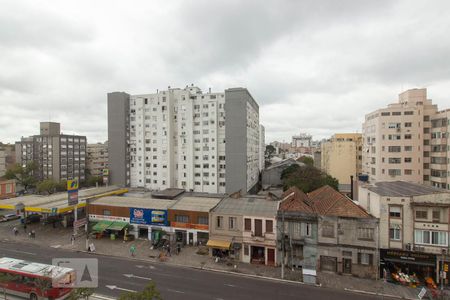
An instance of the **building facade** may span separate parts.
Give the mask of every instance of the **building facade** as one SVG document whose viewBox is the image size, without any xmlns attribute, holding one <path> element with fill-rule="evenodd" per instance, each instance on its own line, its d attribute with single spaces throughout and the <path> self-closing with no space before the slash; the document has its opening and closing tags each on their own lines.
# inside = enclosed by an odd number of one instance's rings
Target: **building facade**
<svg viewBox="0 0 450 300">
<path fill-rule="evenodd" d="M 238 261 L 260 264 L 271 265 L 277 265 L 276 250 L 276 245 L 277 227 L 276 218 L 279 201 L 266 200 L 264 197 L 243 197 L 241 198 L 224 198 L 218 204 L 210 213 L 210 240 L 207 242 L 210 249 L 210 254 L 216 256 L 226 255 Z"/>
<path fill-rule="evenodd" d="M 40 122 L 40 134 L 28 137 L 23 137 L 20 141 L 15 143 L 16 161 L 23 166 L 32 161 L 37 162 L 37 169 L 33 175 L 40 181 L 47 179 L 52 179 L 56 181 L 74 179 L 85 180 L 86 157 L 86 136 L 60 134 L 60 124 L 52 122 Z"/>
<path fill-rule="evenodd" d="M 87 162 L 86 166 L 92 176 L 103 177 L 105 169 L 108 169 L 108 142 L 106 141 L 105 143 L 87 144 Z"/>
<path fill-rule="evenodd" d="M 368 211 L 380 220 L 380 251 L 381 269 L 389 269 L 394 266 L 418 275 L 422 281 L 428 276 L 439 282 L 439 270 L 441 266 L 441 259 L 450 262 L 447 252 L 449 248 L 449 221 L 450 193 L 444 190 L 428 186 L 401 181 L 393 182 L 380 182 L 370 185 L 359 185 L 359 203 Z"/>
<path fill-rule="evenodd" d="M 438 112 L 438 108 L 427 97 L 427 89 L 411 89 L 400 94 L 398 102 L 389 105 L 385 108 L 379 109 L 366 115 L 363 125 L 363 140 L 362 165 L 363 173 L 368 174 L 370 182 L 403 180 L 415 183 L 430 185 L 442 188 L 450 188 L 447 181 L 448 175 L 448 155 L 450 150 L 447 146 L 448 128 L 449 124 L 448 111 Z"/>
<path fill-rule="evenodd" d="M 357 133 L 343 133 L 333 135 L 330 139 L 321 144 L 321 169 L 338 180 L 340 184 L 350 184 L 351 182 L 350 176 L 354 176 L 354 178 L 361 173 L 362 165 L 362 135 Z"/>
<path fill-rule="evenodd" d="M 143 187 L 153 190 L 160 190 L 171 187 L 175 187 L 198 192 L 221 193 L 232 193 L 240 190 L 244 192 L 251 191 L 258 183 L 260 167 L 260 139 L 259 108 L 257 103 L 246 89 L 240 88 L 228 89 L 221 93 L 204 93 L 197 87 L 191 86 L 183 89 L 173 88 L 152 94 L 130 95 L 123 93 L 108 93 L 108 125 L 110 174 L 111 184 L 126 185 L 134 187 Z"/>
<path fill-rule="evenodd" d="M 292 147 L 299 148 L 308 148 L 312 146 L 312 136 L 308 134 L 304 133 L 300 133 L 299 135 L 292 136 Z"/>
<path fill-rule="evenodd" d="M 0 143 L 0 178 L 4 176 L 7 170 L 12 167 L 15 163 L 16 162 L 15 151 L 15 146 L 10 144 L 6 144 Z"/>
<path fill-rule="evenodd" d="M 16 185 L 15 180 L 0 180 L 0 199 L 4 199 L 8 198 L 15 197 L 16 193 Z"/>
</svg>

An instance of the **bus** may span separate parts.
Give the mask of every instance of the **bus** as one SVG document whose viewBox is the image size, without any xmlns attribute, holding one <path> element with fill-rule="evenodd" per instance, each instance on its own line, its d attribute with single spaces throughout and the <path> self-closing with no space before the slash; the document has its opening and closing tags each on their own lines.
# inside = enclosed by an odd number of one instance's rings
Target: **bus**
<svg viewBox="0 0 450 300">
<path fill-rule="evenodd" d="M 51 300 L 61 300 L 69 297 L 76 279 L 76 273 L 74 269 L 38 263 L 12 258 L 4 257 L 0 259 L 0 293 L 6 292 L 8 294 L 23 297 L 27 299 L 34 300 L 48 299 Z"/>
</svg>

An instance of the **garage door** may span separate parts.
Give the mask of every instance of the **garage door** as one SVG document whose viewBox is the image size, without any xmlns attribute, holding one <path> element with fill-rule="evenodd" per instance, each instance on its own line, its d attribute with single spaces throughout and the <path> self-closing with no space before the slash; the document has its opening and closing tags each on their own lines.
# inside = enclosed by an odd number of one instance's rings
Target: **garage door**
<svg viewBox="0 0 450 300">
<path fill-rule="evenodd" d="M 320 256 L 320 267 L 321 271 L 327 271 L 336 272 L 337 270 L 337 258 L 335 257 L 324 256 Z"/>
</svg>

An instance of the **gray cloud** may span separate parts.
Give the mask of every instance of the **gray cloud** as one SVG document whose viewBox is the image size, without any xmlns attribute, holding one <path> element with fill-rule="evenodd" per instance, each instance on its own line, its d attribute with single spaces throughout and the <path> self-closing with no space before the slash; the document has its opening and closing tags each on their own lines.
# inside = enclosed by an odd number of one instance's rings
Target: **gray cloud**
<svg viewBox="0 0 450 300">
<path fill-rule="evenodd" d="M 449 2 L 435 1 L 432 6 L 424 1 L 260 1 L 217 1 L 195 0 L 152 3 L 137 1 L 131 6 L 118 1 L 87 1 L 41 2 L 5 0 L 0 13 L 0 141 L 12 142 L 24 135 L 37 134 L 39 121 L 50 119 L 61 122 L 63 131 L 87 135 L 91 142 L 106 140 L 106 92 L 125 91 L 138 94 L 193 83 L 204 89 L 222 90 L 232 86 L 246 86 L 260 104 L 261 121 L 266 127 L 267 140 L 290 140 L 290 136 L 301 131 L 311 132 L 318 139 L 337 132 L 359 131 L 365 114 L 395 100 L 403 88 L 428 87 L 430 96 L 442 108 L 447 108 L 450 62 L 450 41 L 447 37 L 450 27 Z"/>
</svg>

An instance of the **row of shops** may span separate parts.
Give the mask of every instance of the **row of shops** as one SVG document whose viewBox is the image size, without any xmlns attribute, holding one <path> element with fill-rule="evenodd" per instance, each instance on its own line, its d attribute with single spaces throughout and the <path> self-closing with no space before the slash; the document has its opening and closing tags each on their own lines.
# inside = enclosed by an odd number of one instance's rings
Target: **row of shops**
<svg viewBox="0 0 450 300">
<path fill-rule="evenodd" d="M 449 270 L 450 258 L 446 255 L 437 255 L 428 253 L 424 253 L 412 251 L 408 251 L 388 249 L 380 249 L 380 278 L 383 278 L 388 281 L 412 287 L 421 286 L 426 286 L 430 288 L 437 288 L 441 283 L 445 286 L 449 286 Z"/>
</svg>

